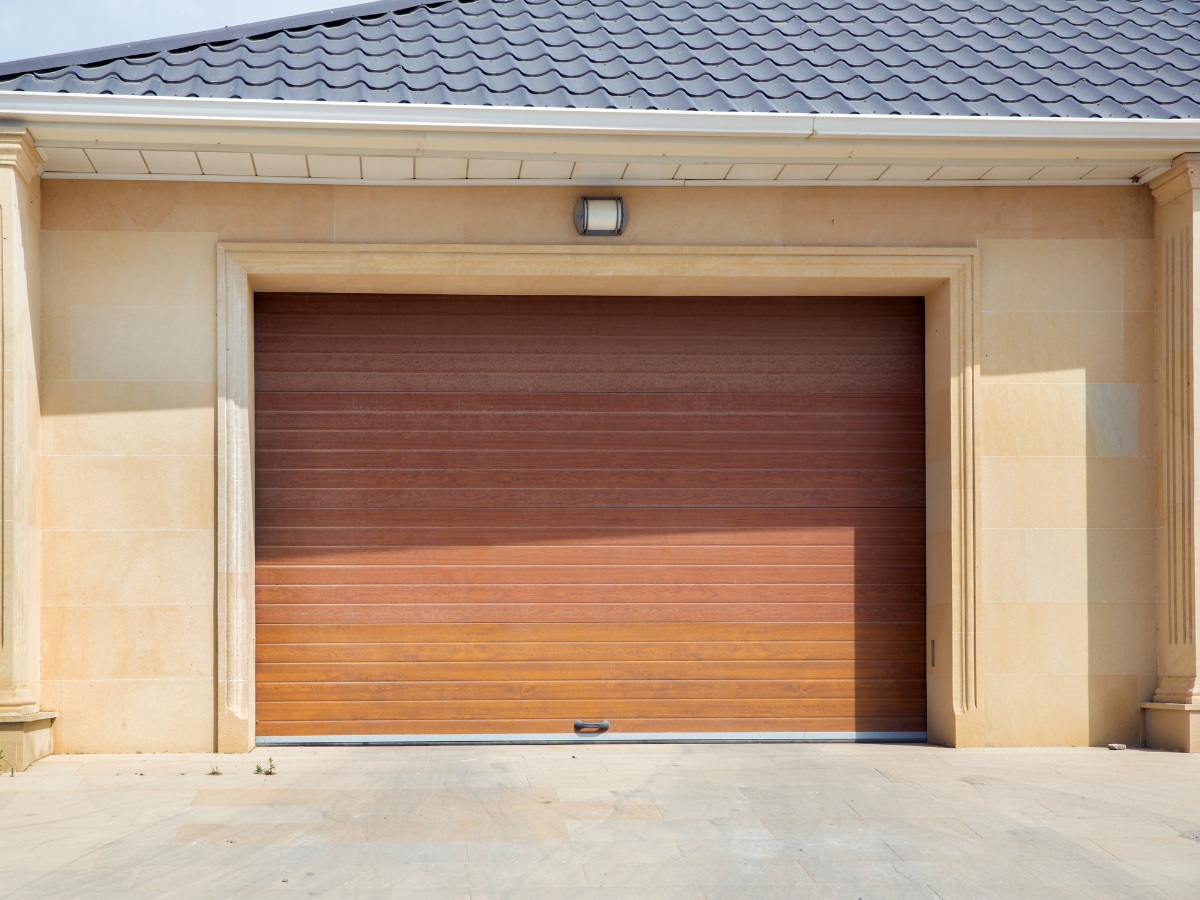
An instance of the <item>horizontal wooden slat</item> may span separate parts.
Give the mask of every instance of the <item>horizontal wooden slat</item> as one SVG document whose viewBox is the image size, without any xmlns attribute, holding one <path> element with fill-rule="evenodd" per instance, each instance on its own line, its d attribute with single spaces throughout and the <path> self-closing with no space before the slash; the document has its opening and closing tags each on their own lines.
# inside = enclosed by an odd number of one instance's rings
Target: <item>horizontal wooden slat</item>
<svg viewBox="0 0 1200 900">
<path fill-rule="evenodd" d="M 291 392 L 503 392 L 522 393 L 552 390 L 581 393 L 642 392 L 742 392 L 793 393 L 816 392 L 832 394 L 890 393 L 920 393 L 923 389 L 923 374 L 791 374 L 787 375 L 707 374 L 515 373 L 461 373 L 449 372 L 392 374 L 376 372 L 346 373 L 270 372 L 256 373 L 256 387 L 264 392 L 282 391 Z"/>
<path fill-rule="evenodd" d="M 339 353 L 327 351 L 272 353 L 259 351 L 255 357 L 256 373 L 316 373 L 343 374 L 362 373 L 404 375 L 431 373 L 476 374 L 545 374 L 726 375 L 876 375 L 911 376 L 921 355 L 862 355 L 834 354 L 812 355 L 682 355 L 668 352 L 652 354 L 538 353 L 477 354 L 461 353 Z"/>
<path fill-rule="evenodd" d="M 357 701 L 344 699 L 336 701 L 258 702 L 259 716 L 267 720 L 320 720 L 335 716 L 348 716 L 366 721 L 374 719 L 450 719 L 488 716 L 572 719 L 576 717 L 588 718 L 632 719 L 666 715 L 762 718 L 781 716 L 880 716 L 884 715 L 917 716 L 924 710 L 925 699 L 818 698 L 780 699 L 729 698 L 720 700 L 642 700 L 611 697 L 597 700 L 531 700 Z"/>
<path fill-rule="evenodd" d="M 565 663 L 564 674 L 569 676 L 570 666 L 579 661 L 760 660 L 887 660 L 912 661 L 925 658 L 925 644 L 896 642 L 755 641 L 695 643 L 687 646 L 668 641 L 648 641 L 551 643 L 509 642 L 457 644 L 438 643 L 426 644 L 392 642 L 372 645 L 365 638 L 360 644 L 362 654 L 348 657 L 357 661 L 481 662 L 559 660 Z M 321 626 L 263 625 L 267 633 L 264 643 L 301 645 L 307 642 L 324 643 L 353 635 L 352 631 L 342 636 L 329 633 L 338 628 L 351 629 L 359 626 Z M 302 658 L 298 650 L 293 658 Z"/>
<path fill-rule="evenodd" d="M 612 298 L 263 295 L 255 300 L 258 734 L 567 733 L 576 717 L 609 717 L 618 731 L 923 731 L 925 638 L 923 311 L 919 298 Z"/>
<path fill-rule="evenodd" d="M 534 509 L 363 509 L 353 510 L 257 510 L 259 527 L 292 526 L 397 527 L 474 527 L 481 526 L 493 528 L 551 527 L 565 529 L 601 529 L 631 533 L 653 533 L 670 528 L 745 529 L 781 529 L 841 527 L 924 527 L 925 510 L 913 508 L 855 509 L 758 508 L 626 509 L 617 510 L 600 508 Z"/>
<path fill-rule="evenodd" d="M 645 680 L 615 681 L 546 680 L 511 682 L 444 681 L 408 683 L 360 680 L 336 681 L 325 679 L 313 682 L 262 682 L 256 698 L 263 703 L 408 701 L 437 700 L 548 701 L 582 699 L 595 701 L 622 700 L 794 700 L 843 699 L 852 695 L 859 700 L 909 700 L 924 689 L 924 679 L 865 678 L 810 680 L 689 680 L 673 678 L 659 681 Z"/>
<path fill-rule="evenodd" d="M 662 528 L 644 534 L 624 532 L 615 528 L 577 528 L 462 527 L 416 528 L 331 525 L 327 527 L 259 527 L 256 546 L 259 557 L 282 548 L 320 548 L 343 545 L 349 539 L 357 549 L 382 548 L 433 553 L 493 550 L 518 553 L 531 549 L 553 549 L 579 553 L 604 553 L 622 548 L 651 548 L 656 551 L 693 550 L 701 548 L 710 553 L 724 547 L 782 548 L 788 552 L 801 553 L 819 548 L 840 551 L 856 548 L 860 550 L 924 547 L 924 528 L 876 527 L 746 528 L 734 529 L 690 527 Z"/>
<path fill-rule="evenodd" d="M 351 470 L 311 469 L 262 469 L 257 484 L 260 489 L 291 488 L 320 489 L 438 489 L 445 488 L 545 490 L 553 488 L 606 491 L 631 488 L 685 490 L 705 489 L 732 490 L 813 490 L 839 488 L 862 489 L 887 489 L 901 483 L 924 488 L 924 467 L 918 469 L 877 471 L 852 469 L 830 470 L 711 470 L 637 469 L 614 472 L 598 469 L 552 469 L 497 472 L 447 469 L 401 470 L 375 468 Z"/>
<path fill-rule="evenodd" d="M 913 565 L 912 545 L 886 546 L 788 546 L 784 545 L 696 547 L 655 546 L 651 547 L 613 547 L 591 542 L 577 546 L 554 545 L 527 547 L 509 545 L 486 547 L 437 548 L 423 547 L 407 548 L 367 547 L 361 544 L 342 547 L 301 545 L 293 547 L 257 547 L 256 558 L 259 566 L 487 566 L 494 565 L 677 566 L 681 565 L 806 566 Z"/>
<path fill-rule="evenodd" d="M 744 432 L 733 438 L 727 432 L 548 432 L 538 431 L 518 432 L 403 432 L 376 430 L 350 431 L 292 432 L 263 429 L 257 433 L 257 447 L 262 450 L 285 450 L 304 445 L 308 450 L 339 450 L 351 446 L 364 450 L 418 450 L 432 452 L 539 450 L 620 451 L 701 452 L 714 453 L 755 451 L 784 452 L 803 447 L 811 451 L 876 451 L 884 441 L 898 451 L 909 453 L 922 449 L 924 438 L 918 432 L 884 436 L 873 432 L 800 433 Z"/>
<path fill-rule="evenodd" d="M 863 605 L 886 604 L 908 604 L 923 611 L 925 600 L 925 583 L 904 584 L 888 582 L 876 584 L 681 584 L 676 583 L 627 585 L 597 584 L 495 584 L 277 585 L 259 584 L 255 598 L 263 605 L 316 603 L 329 605 L 388 604 L 398 603 L 427 604 L 536 603 L 562 605 L 577 603 L 608 603 L 618 596 L 622 603 L 685 603 L 724 602 L 769 604 L 822 603 Z"/>
<path fill-rule="evenodd" d="M 772 604 L 690 603 L 671 605 L 640 603 L 587 604 L 575 602 L 561 605 L 484 603 L 469 605 L 435 604 L 259 604 L 257 621 L 261 623 L 414 623 L 437 622 L 472 623 L 489 622 L 687 622 L 710 623 L 735 619 L 742 622 L 868 622 L 907 623 L 924 621 L 924 609 L 915 604 L 821 603 Z"/>
<path fill-rule="evenodd" d="M 257 566 L 257 581 L 263 585 L 288 584 L 298 585 L 407 584 L 610 584 L 614 585 L 685 584 L 907 584 L 924 583 L 924 564 L 907 566 L 582 566 L 376 566 Z"/>
<path fill-rule="evenodd" d="M 923 639 L 923 627 L 917 624 L 899 627 L 846 624 L 800 625 L 778 623 L 750 624 L 731 621 L 703 625 L 614 623 L 600 630 L 584 625 L 558 625 L 532 622 L 510 625 L 493 624 L 475 626 L 468 630 L 449 624 L 433 624 L 421 626 L 347 626 L 265 627 L 260 637 L 267 642 L 278 642 L 281 636 L 286 640 L 325 640 L 322 635 L 339 640 L 438 642 L 456 646 L 468 641 L 486 642 L 539 641 L 568 643 L 604 640 L 703 642 L 740 641 L 795 641 L 812 640 L 860 642 L 919 641 Z"/>
<path fill-rule="evenodd" d="M 573 414 L 596 413 L 726 413 L 923 415 L 924 399 L 922 395 L 892 391 L 844 395 L 813 393 L 776 393 L 759 390 L 753 393 L 718 392 L 697 394 L 563 392 L 559 390 L 535 393 L 481 392 L 449 393 L 394 393 L 331 391 L 265 391 L 256 383 L 256 411 L 369 412 L 435 412 L 564 413 Z"/>
<path fill-rule="evenodd" d="M 549 351 L 556 336 L 620 336 L 665 337 L 712 336 L 714 331 L 727 333 L 730 337 L 841 336 L 861 338 L 919 333 L 923 326 L 916 316 L 865 315 L 859 310 L 847 310 L 845 314 L 822 312 L 798 316 L 758 316 L 729 314 L 704 316 L 687 314 L 651 316 L 601 315 L 468 315 L 382 313 L 368 316 L 351 314 L 314 316 L 281 314 L 259 316 L 255 333 L 324 334 L 489 335 L 500 339 L 512 335 L 546 336 Z"/>
<path fill-rule="evenodd" d="M 277 662 L 272 659 L 282 648 L 275 644 L 259 648 L 256 671 L 259 683 L 348 682 L 384 682 L 409 685 L 426 682 L 507 682 L 519 684 L 553 682 L 563 677 L 583 681 L 668 681 L 672 679 L 723 682 L 734 679 L 776 681 L 791 684 L 828 680 L 867 679 L 924 679 L 924 661 L 869 660 L 735 661 L 702 660 L 698 661 L 615 662 L 571 661 L 569 672 L 564 672 L 560 661 L 469 662 L 386 662 L 354 661 L 341 655 L 346 649 L 357 653 L 363 645 L 303 645 L 298 648 L 314 658 L 301 661 Z"/>
<path fill-rule="evenodd" d="M 654 412 L 624 413 L 504 412 L 474 411 L 282 410 L 257 410 L 256 427 L 263 430 L 355 431 L 360 430 L 407 431 L 494 431 L 593 432 L 597 431 L 668 432 L 710 431 L 734 432 L 777 431 L 806 433 L 813 432 L 868 432 L 885 434 L 923 431 L 923 415 L 908 411 L 820 413 Z"/>
<path fill-rule="evenodd" d="M 740 337 L 703 335 L 661 337 L 580 335 L 556 335 L 549 349 L 545 335 L 506 335 L 502 343 L 490 335 L 391 334 L 359 333 L 346 334 L 264 332 L 255 335 L 256 350 L 261 354 L 303 353 L 470 354 L 506 355 L 543 353 L 552 348 L 554 353 L 587 355 L 668 353 L 672 355 L 723 356 L 739 357 L 785 355 L 918 355 L 924 352 L 924 337 L 919 328 L 906 328 L 891 334 L 860 338 L 840 335 L 775 337 L 771 336 Z"/>
</svg>

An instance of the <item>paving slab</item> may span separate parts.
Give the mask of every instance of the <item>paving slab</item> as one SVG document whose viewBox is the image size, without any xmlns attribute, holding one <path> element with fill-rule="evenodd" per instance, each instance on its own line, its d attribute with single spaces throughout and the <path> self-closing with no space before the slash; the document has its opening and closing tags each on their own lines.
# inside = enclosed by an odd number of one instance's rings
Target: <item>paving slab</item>
<svg viewBox="0 0 1200 900">
<path fill-rule="evenodd" d="M 791 900 L 855 898 L 1194 898 L 1200 896 L 1200 757 L 1136 750 L 957 750 L 913 745 L 725 745 L 273 748 L 244 755 L 55 756 L 0 782 L 0 898 L 411 897 L 427 900 L 620 900 Z M 272 759 L 275 775 L 257 773 Z"/>
</svg>

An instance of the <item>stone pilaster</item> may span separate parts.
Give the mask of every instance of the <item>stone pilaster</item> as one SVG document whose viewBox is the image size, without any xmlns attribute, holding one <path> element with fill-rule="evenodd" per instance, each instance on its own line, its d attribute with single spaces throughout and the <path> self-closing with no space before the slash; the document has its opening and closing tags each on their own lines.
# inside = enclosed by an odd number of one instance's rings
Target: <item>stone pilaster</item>
<svg viewBox="0 0 1200 900">
<path fill-rule="evenodd" d="M 1186 154 L 1165 174 L 1150 184 L 1157 203 L 1156 236 L 1159 260 L 1157 301 L 1159 355 L 1158 376 L 1159 448 L 1159 517 L 1160 541 L 1158 685 L 1152 702 L 1143 704 L 1146 714 L 1146 738 L 1148 746 L 1192 752 L 1200 751 L 1200 647 L 1196 617 L 1197 553 L 1196 515 L 1198 487 L 1195 432 L 1198 395 L 1194 382 L 1200 338 L 1197 328 L 1196 304 L 1200 297 L 1200 264 L 1200 154 Z"/>
<path fill-rule="evenodd" d="M 0 610 L 0 749 L 5 753 L 0 769 L 11 766 L 21 769 L 50 750 L 52 713 L 39 711 L 37 691 L 39 675 L 39 568 L 36 483 L 38 425 L 40 416 L 38 405 L 35 341 L 37 315 L 39 222 L 37 165 L 40 159 L 27 131 L 0 129 L 0 375 L 3 381 L 0 396 Z"/>
</svg>

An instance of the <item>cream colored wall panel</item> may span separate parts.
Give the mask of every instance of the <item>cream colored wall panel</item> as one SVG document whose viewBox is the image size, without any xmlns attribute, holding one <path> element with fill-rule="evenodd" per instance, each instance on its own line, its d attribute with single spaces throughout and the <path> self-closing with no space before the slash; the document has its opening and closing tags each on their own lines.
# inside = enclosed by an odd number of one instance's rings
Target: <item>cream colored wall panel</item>
<svg viewBox="0 0 1200 900">
<path fill-rule="evenodd" d="M 1123 279 L 1124 246 L 1107 241 L 989 241 L 983 248 L 981 267 L 984 310 L 1090 310 L 1113 311 L 1124 309 Z"/>
<path fill-rule="evenodd" d="M 43 526 L 48 529 L 101 531 L 111 529 L 211 529 L 214 525 L 214 463 L 212 457 L 94 457 L 61 456 L 43 458 Z"/>
<path fill-rule="evenodd" d="M 216 239 L 213 234 L 73 231 L 55 233 L 55 255 L 49 262 L 44 302 L 48 306 L 66 305 L 165 306 L 198 305 L 215 311 Z"/>
<path fill-rule="evenodd" d="M 314 178 L 321 178 L 351 180 L 356 180 L 362 177 L 360 158 L 356 155 L 324 155 L 308 154 L 308 167 L 310 176 Z"/>
<path fill-rule="evenodd" d="M 46 306 L 41 312 L 41 342 L 39 363 L 40 377 L 43 381 L 71 379 L 71 345 L 70 334 L 71 307 Z"/>
<path fill-rule="evenodd" d="M 91 382 L 47 381 L 43 385 L 42 448 L 45 455 L 98 455 L 105 456 L 204 455 L 212 452 L 215 423 L 215 388 L 213 382 Z"/>
<path fill-rule="evenodd" d="M 414 185 L 399 189 L 359 187 L 352 194 L 340 189 L 335 192 L 336 225 L 335 238 L 338 242 L 367 243 L 456 243 L 464 241 L 463 207 L 464 187 L 433 187 Z"/>
<path fill-rule="evenodd" d="M 97 172 L 103 174 L 135 175 L 148 173 L 148 169 L 140 152 L 136 150 L 114 149 L 91 149 L 86 151 L 91 162 Z"/>
<path fill-rule="evenodd" d="M 49 606 L 211 606 L 214 589 L 215 548 L 212 533 L 206 529 L 154 530 L 45 531 L 42 540 L 43 559 L 42 602 Z M 205 629 L 211 625 L 211 615 L 208 621 L 180 638 L 199 644 L 204 643 Z"/>
<path fill-rule="evenodd" d="M 1154 314 L 1150 312 L 1125 313 L 1124 322 L 1124 381 L 1136 383 L 1153 383 L 1155 359 L 1154 352 L 1155 330 Z"/>
<path fill-rule="evenodd" d="M 987 745 L 994 746 L 1087 746 L 1091 743 L 1091 726 L 1089 708 L 1089 677 L 1085 674 L 1013 675 L 989 674 L 983 677 L 982 690 L 988 699 L 983 709 L 987 722 Z"/>
<path fill-rule="evenodd" d="M 574 226 L 573 209 L 579 194 L 579 187 L 565 186 L 537 191 L 537 196 L 530 198 L 523 196 L 529 189 L 515 186 L 491 189 L 479 188 L 465 190 L 461 195 L 462 237 L 468 243 L 489 243 L 501 240 L 513 243 L 548 244 L 571 244 L 594 240 L 579 236 Z M 514 221 L 513 208 L 523 209 L 523 216 Z"/>
<path fill-rule="evenodd" d="M 1044 602 L 1028 600 L 1016 603 L 988 603 L 986 611 L 988 626 L 988 668 L 992 674 L 1048 675 L 1075 675 L 1088 672 L 1088 605 L 1080 602 Z"/>
<path fill-rule="evenodd" d="M 1143 741 L 1142 711 L 1139 707 L 1139 701 L 1150 699 L 1154 687 L 1143 689 L 1142 684 L 1143 676 L 1092 674 L 1088 678 L 1089 745 L 1103 747 L 1111 743 L 1124 743 L 1129 746 L 1139 746 Z"/>
<path fill-rule="evenodd" d="M 822 186 L 818 187 L 782 189 L 784 243 L 802 246 L 909 246 L 917 243 L 914 217 L 916 189 L 911 187 L 843 188 Z"/>
<path fill-rule="evenodd" d="M 213 677 L 212 631 L 212 608 L 210 602 L 198 605 L 138 606 L 95 605 L 81 606 L 43 605 L 46 633 L 57 635 L 59 639 L 45 642 L 43 649 L 43 670 L 47 680 Z"/>
<path fill-rule="evenodd" d="M 1115 602 L 1138 603 L 1149 606 L 1145 613 L 1153 621 L 1156 614 L 1154 608 L 1156 585 L 1156 533 L 1153 527 L 1141 528 L 1092 528 L 1087 533 L 1087 557 L 1088 599 L 1092 604 Z"/>
<path fill-rule="evenodd" d="M 207 752 L 213 747 L 213 682 L 211 678 L 89 680 L 67 682 L 49 682 L 46 692 L 54 697 L 52 708 L 60 713 L 55 728 L 55 751 L 66 753 L 110 753 Z"/>
<path fill-rule="evenodd" d="M 197 156 L 204 174 L 208 175 L 239 176 L 255 176 L 255 171 L 252 154 L 242 152 L 206 151 L 198 151 Z"/>
<path fill-rule="evenodd" d="M 172 381 L 191 382 L 215 379 L 215 357 L 213 352 L 216 325 L 214 310 L 194 306 L 75 306 L 70 310 L 71 378 L 75 380 L 113 381 Z"/>
<path fill-rule="evenodd" d="M 1088 451 L 1087 386 L 1082 384 L 1058 384 L 986 383 L 979 387 L 982 453 L 991 456 L 1083 456 Z"/>
<path fill-rule="evenodd" d="M 1103 382 L 1118 383 L 1123 380 L 1124 368 L 1122 351 L 1124 323 L 1121 312 L 1062 311 L 1058 312 L 1029 311 L 1025 312 L 985 312 L 982 317 L 981 333 L 983 348 L 981 376 L 989 381 L 1059 383 Z"/>
<path fill-rule="evenodd" d="M 984 457 L 982 461 L 983 524 L 985 528 L 1139 528 L 1149 526 L 1151 498 L 1148 461 L 1140 458 L 1014 457 Z"/>
<path fill-rule="evenodd" d="M 373 157 L 367 156 L 361 158 L 362 178 L 369 180 L 380 180 L 397 181 L 410 180 L 414 178 L 414 160 L 410 157 Z"/>
<path fill-rule="evenodd" d="M 1063 529 L 1049 528 L 1026 529 L 1025 600 L 1037 603 L 1088 603 L 1091 584 L 1089 536 L 1092 532 L 1086 528 Z M 1064 640 L 1085 638 L 1086 632 L 1063 636 Z"/>
<path fill-rule="evenodd" d="M 1157 262 L 1156 247 L 1154 240 L 1128 240 L 1123 243 L 1123 283 L 1124 307 L 1127 312 L 1146 312 L 1153 311 L 1156 291 Z"/>
<path fill-rule="evenodd" d="M 634 243 L 657 244 L 681 240 L 688 243 L 723 243 L 735 234 L 737 243 L 777 245 L 783 242 L 783 226 L 780 188 L 765 188 L 744 192 L 731 192 L 722 200 L 723 188 L 695 190 L 668 187 L 640 188 L 637 194 L 625 192 L 629 207 L 629 221 L 624 239 Z M 664 194 L 679 194 L 677 201 L 665 202 Z"/>
<path fill-rule="evenodd" d="M 984 528 L 1081 528 L 1088 526 L 1087 459 L 1072 457 L 1045 458 L 1001 457 L 984 457 L 981 466 L 982 511 Z"/>
<path fill-rule="evenodd" d="M 1028 532 L 1024 529 L 984 528 L 982 532 L 981 575 L 982 594 L 984 602 L 1019 602 L 1026 599 L 1026 537 Z"/>
<path fill-rule="evenodd" d="M 310 175 L 306 157 L 301 154 L 269 153 L 254 153 L 253 162 L 256 173 L 259 177 L 306 178 Z"/>
<path fill-rule="evenodd" d="M 217 233 L 222 241 L 294 241 L 329 242 L 335 239 L 335 191 L 357 191 L 357 187 L 336 188 L 330 185 L 310 184 L 250 184 L 205 182 L 195 184 L 194 230 Z"/>
<path fill-rule="evenodd" d="M 197 231 L 193 195 L 194 182 L 93 181 L 87 183 L 75 181 L 49 181 L 44 183 L 42 208 L 43 228 L 47 230 L 136 231 Z"/>
<path fill-rule="evenodd" d="M 1029 239 L 1032 227 L 1029 189 L 1020 187 L 931 186 L 914 191 L 914 241 L 921 246 L 946 246 L 971 245 L 978 241 Z M 985 259 L 988 253 L 988 245 L 980 243 Z M 989 302 L 985 292 L 984 303 Z"/>
<path fill-rule="evenodd" d="M 1089 384 L 1084 387 L 1086 399 L 1086 453 L 1094 457 L 1127 457 L 1152 454 L 1153 446 L 1141 447 L 1139 440 L 1139 386 L 1135 384 Z"/>
<path fill-rule="evenodd" d="M 1094 675 L 1155 675 L 1156 671 L 1157 618 L 1154 603 L 1133 603 L 1111 602 L 1094 604 L 1089 607 L 1088 642 L 1089 660 L 1088 671 Z"/>
<path fill-rule="evenodd" d="M 1150 192 L 1144 187 L 1111 187 L 1099 190 L 1092 186 L 1050 186 L 1031 189 L 1033 237 L 1037 239 L 1144 240 L 1154 233 L 1154 203 Z"/>
<path fill-rule="evenodd" d="M 155 150 L 143 150 L 142 155 L 151 174 L 164 175 L 199 175 L 203 173 L 196 153 L 191 151 Z"/>
</svg>

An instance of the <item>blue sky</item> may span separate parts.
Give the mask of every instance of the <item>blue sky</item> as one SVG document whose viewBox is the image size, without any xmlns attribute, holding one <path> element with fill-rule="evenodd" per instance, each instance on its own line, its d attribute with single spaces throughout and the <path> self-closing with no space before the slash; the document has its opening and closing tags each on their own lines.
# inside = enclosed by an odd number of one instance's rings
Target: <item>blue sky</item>
<svg viewBox="0 0 1200 900">
<path fill-rule="evenodd" d="M 0 0 L 0 61 L 39 56 L 245 23 L 345 5 L 356 5 L 363 0 L 350 0 L 344 3 L 312 0 L 148 0 Z"/>
</svg>

